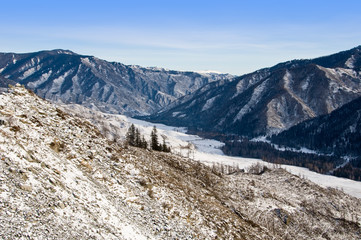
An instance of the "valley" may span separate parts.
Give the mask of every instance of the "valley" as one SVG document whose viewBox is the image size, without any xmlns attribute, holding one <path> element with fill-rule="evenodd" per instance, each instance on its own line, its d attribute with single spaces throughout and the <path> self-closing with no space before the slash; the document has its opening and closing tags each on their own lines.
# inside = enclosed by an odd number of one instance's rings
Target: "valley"
<svg viewBox="0 0 361 240">
<path fill-rule="evenodd" d="M 49 103 L 21 86 L 17 86 L 0 95 L 0 112 L 4 122 L 0 127 L 0 200 L 1 209 L 0 220 L 2 227 L 0 234 L 2 239 L 25 238 L 138 239 L 216 239 L 274 239 L 295 238 L 299 239 L 320 238 L 340 238 L 357 239 L 360 234 L 361 215 L 359 193 L 353 192 L 354 197 L 344 192 L 350 190 L 344 181 L 342 190 L 325 185 L 331 179 L 314 175 L 324 187 L 307 180 L 313 173 L 294 167 L 300 176 L 293 175 L 279 167 L 253 165 L 258 160 L 234 158 L 219 155 L 219 143 L 184 134 L 182 129 L 158 125 L 159 132 L 168 138 L 170 144 L 183 144 L 192 141 L 198 148 L 193 157 L 201 161 L 192 160 L 192 156 L 177 156 L 177 152 L 164 153 L 124 146 L 121 140 L 115 137 L 134 122 L 145 134 L 152 128 L 153 124 L 130 119 L 124 116 L 101 113 L 78 105 L 60 106 Z M 92 118 L 79 117 L 91 113 Z M 332 179 L 335 185 L 343 182 Z"/>
<path fill-rule="evenodd" d="M 157 1 L 32 1 L 2 1 L 0 51 L 0 240 L 56 240 L 61 239 L 92 240 L 361 240 L 361 22 L 361 1 L 238 1 Z"/>
</svg>

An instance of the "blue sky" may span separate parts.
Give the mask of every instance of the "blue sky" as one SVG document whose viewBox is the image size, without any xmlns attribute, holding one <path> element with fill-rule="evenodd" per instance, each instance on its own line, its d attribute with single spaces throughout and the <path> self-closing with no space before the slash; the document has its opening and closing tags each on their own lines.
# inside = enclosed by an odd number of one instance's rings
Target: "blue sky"
<svg viewBox="0 0 361 240">
<path fill-rule="evenodd" d="M 74 0 L 70 1 L 40 0 L 1 0 L 0 29 L 0 52 L 29 52 L 47 49 L 68 49 L 80 54 L 92 55 L 106 60 L 138 65 L 164 67 L 169 69 L 198 71 L 207 70 L 226 72 L 239 75 L 289 60 L 322 56 L 345 50 L 361 45 L 361 1 L 357 0 L 336 1 L 332 0 L 302 0 L 297 1 L 271 0 L 247 0 L 241 1 L 223 0 L 219 1 L 187 0 L 161 0 L 147 1 L 143 0 L 113 1 L 109 0 L 95 1 Z"/>
</svg>

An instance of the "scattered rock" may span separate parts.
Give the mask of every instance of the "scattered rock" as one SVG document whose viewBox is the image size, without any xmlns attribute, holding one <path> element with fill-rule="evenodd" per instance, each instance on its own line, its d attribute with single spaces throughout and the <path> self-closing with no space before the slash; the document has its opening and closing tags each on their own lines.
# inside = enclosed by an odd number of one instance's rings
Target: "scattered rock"
<svg viewBox="0 0 361 240">
<path fill-rule="evenodd" d="M 25 191 L 31 192 L 32 190 L 32 186 L 31 185 L 23 184 L 19 184 L 19 188 Z"/>
</svg>

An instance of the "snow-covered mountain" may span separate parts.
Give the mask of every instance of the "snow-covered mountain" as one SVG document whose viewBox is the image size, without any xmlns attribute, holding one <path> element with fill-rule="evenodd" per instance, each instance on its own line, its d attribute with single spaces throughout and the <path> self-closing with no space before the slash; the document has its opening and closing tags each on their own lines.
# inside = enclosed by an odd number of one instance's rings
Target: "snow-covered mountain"
<svg viewBox="0 0 361 240">
<path fill-rule="evenodd" d="M 223 166 L 208 167 L 202 164 L 183 157 L 134 148 L 126 148 L 119 142 L 105 138 L 98 129 L 87 120 L 67 114 L 65 110 L 42 99 L 22 87 L 16 86 L 0 96 L 0 225 L 0 238 L 7 239 L 200 239 L 359 239 L 361 219 L 360 200 L 335 189 L 321 187 L 279 168 L 267 169 L 261 166 L 255 166 L 245 172 Z"/>
<path fill-rule="evenodd" d="M 344 163 L 337 167 L 332 173 L 337 176 L 347 177 L 356 180 L 361 181 L 361 96 L 329 114 L 323 115 L 303 122 L 294 126 L 289 129 L 278 134 L 270 137 L 272 143 L 293 148 L 305 148 L 317 151 L 318 153 L 329 154 L 336 156 L 343 156 L 345 160 Z"/>
<path fill-rule="evenodd" d="M 56 102 L 61 101 L 65 103 L 76 103 L 99 109 L 104 112 L 123 113 L 130 115 L 144 115 L 152 113 L 163 108 L 179 97 L 189 94 L 207 83 L 222 79 L 232 79 L 232 75 L 224 74 L 187 72 L 166 70 L 161 68 L 145 68 L 138 66 L 128 66 L 120 63 L 104 61 L 95 57 L 79 55 L 67 50 L 54 50 L 23 54 L 0 53 L 0 73 L 4 78 L 24 85 L 42 97 Z"/>
<path fill-rule="evenodd" d="M 361 96 L 329 114 L 323 115 L 303 122 L 289 129 L 271 137 L 272 142 L 283 145 L 296 148 L 304 147 L 310 149 L 329 154 L 356 156 L 361 156 Z"/>
<path fill-rule="evenodd" d="M 279 132 L 289 128 L 305 120 L 326 114 L 361 96 L 361 46 L 332 55 L 311 60 L 296 60 L 279 64 L 273 67 L 264 69 L 239 77 L 232 81 L 220 81 L 210 83 L 191 94 L 181 98 L 167 109 L 144 119 L 163 123 L 174 126 L 184 126 L 201 131 L 243 135 L 251 137 Z"/>
</svg>

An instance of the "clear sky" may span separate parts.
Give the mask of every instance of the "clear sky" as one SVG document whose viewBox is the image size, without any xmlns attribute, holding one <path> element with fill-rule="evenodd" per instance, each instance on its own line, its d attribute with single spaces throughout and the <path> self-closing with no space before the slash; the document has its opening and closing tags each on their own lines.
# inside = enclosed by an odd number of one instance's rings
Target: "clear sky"
<svg viewBox="0 0 361 240">
<path fill-rule="evenodd" d="M 272 66 L 280 62 L 295 59 L 317 57 L 334 53 L 361 45 L 361 0 L 233 0 L 100 0 L 96 1 L 90 0 L 0 0 L 0 52 L 28 52 L 53 49 L 68 49 L 80 54 L 92 55 L 110 61 L 147 66 L 154 66 L 177 70 L 190 70 L 195 71 L 210 70 L 230 73 L 238 75 L 251 72 L 258 69 Z"/>
</svg>

